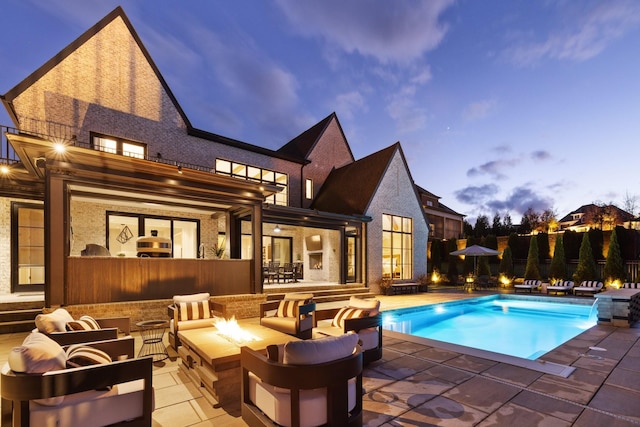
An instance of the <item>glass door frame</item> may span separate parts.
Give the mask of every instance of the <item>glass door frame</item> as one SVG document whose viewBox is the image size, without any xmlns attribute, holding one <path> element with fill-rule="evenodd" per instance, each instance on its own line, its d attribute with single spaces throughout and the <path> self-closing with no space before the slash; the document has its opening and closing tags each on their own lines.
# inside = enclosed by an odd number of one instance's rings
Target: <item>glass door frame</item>
<svg viewBox="0 0 640 427">
<path fill-rule="evenodd" d="M 45 283 L 37 284 L 19 285 L 19 279 L 19 209 L 23 208 L 34 209 L 39 209 L 43 211 L 43 233 L 44 231 L 44 205 L 40 204 L 24 202 L 11 202 L 11 259 L 10 263 L 11 267 L 11 293 L 26 292 L 36 292 L 45 290 Z M 46 244 L 43 243 L 43 251 L 46 250 Z M 42 267 L 46 269 L 44 262 Z"/>
</svg>

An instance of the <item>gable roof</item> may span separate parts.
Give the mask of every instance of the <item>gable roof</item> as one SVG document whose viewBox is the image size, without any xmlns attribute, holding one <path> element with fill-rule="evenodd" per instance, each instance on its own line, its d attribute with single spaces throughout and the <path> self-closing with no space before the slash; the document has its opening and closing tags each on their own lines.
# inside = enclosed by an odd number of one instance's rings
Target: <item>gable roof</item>
<svg viewBox="0 0 640 427">
<path fill-rule="evenodd" d="M 338 127 L 345 142 L 352 160 L 354 158 L 339 121 L 335 112 L 332 112 L 331 114 L 313 126 L 294 138 L 277 150 L 278 153 L 287 155 L 295 158 L 307 160 L 309 156 L 331 122 L 335 120 Z"/>
<path fill-rule="evenodd" d="M 404 163 L 409 178 L 413 181 L 399 142 L 395 144 L 340 168 L 332 170 L 310 207 L 313 209 L 350 215 L 365 215 L 372 200 L 396 152 L 399 152 Z M 417 191 L 414 184 L 413 189 L 418 201 Z"/>
<path fill-rule="evenodd" d="M 150 55 L 121 6 L 118 6 L 97 23 L 82 34 L 68 45 L 61 51 L 50 59 L 1 97 L 13 121 L 18 125 L 18 121 L 12 103 L 12 101 L 69 56 L 117 18 L 121 18 L 161 84 L 164 90 L 186 125 L 190 128 L 191 124 Z"/>
<path fill-rule="evenodd" d="M 116 19 L 121 18 L 150 67 L 185 124 L 189 135 L 199 138 L 245 150 L 298 163 L 303 163 L 298 156 L 293 156 L 273 150 L 223 136 L 210 132 L 194 128 L 161 73 L 121 6 L 118 6 L 93 26 L 87 30 L 58 53 L 11 89 L 5 94 L 0 97 L 14 124 L 19 128 L 19 121 L 13 106 L 13 100 L 44 76 Z"/>
</svg>

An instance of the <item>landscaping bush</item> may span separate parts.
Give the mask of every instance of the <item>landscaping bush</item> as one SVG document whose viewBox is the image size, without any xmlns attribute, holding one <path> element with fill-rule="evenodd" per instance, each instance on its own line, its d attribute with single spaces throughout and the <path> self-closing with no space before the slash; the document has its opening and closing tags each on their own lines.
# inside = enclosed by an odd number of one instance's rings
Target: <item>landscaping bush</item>
<svg viewBox="0 0 640 427">
<path fill-rule="evenodd" d="M 582 281 L 589 280 L 596 280 L 596 264 L 594 259 L 589 237 L 589 233 L 583 233 L 583 239 L 580 248 L 578 265 L 573 276 L 573 281 L 579 285 Z"/>
<path fill-rule="evenodd" d="M 604 269 L 604 280 L 608 283 L 616 281 L 624 282 L 626 279 L 626 273 L 618 242 L 616 229 L 614 229 L 611 234 L 608 252 Z"/>
<path fill-rule="evenodd" d="M 527 258 L 527 262 L 525 270 L 524 279 L 541 279 L 539 268 L 539 259 L 537 242 L 537 238 L 531 238 L 530 241 L 529 250 Z"/>
<path fill-rule="evenodd" d="M 549 274 L 549 279 L 560 280 L 566 280 L 568 275 L 563 242 L 563 235 L 558 235 L 556 239 L 556 245 L 555 243 L 554 253 L 550 267 Z"/>
</svg>

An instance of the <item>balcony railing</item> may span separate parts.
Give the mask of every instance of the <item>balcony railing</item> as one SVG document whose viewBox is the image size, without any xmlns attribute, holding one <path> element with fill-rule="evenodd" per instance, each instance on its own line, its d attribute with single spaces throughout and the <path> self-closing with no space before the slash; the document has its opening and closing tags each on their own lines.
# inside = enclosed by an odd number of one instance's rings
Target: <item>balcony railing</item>
<svg viewBox="0 0 640 427">
<path fill-rule="evenodd" d="M 16 163 L 20 161 L 12 146 L 10 145 L 5 133 L 18 133 L 16 129 L 9 127 L 0 125 L 0 130 L 1 134 L 0 138 L 0 165 L 10 165 Z"/>
</svg>

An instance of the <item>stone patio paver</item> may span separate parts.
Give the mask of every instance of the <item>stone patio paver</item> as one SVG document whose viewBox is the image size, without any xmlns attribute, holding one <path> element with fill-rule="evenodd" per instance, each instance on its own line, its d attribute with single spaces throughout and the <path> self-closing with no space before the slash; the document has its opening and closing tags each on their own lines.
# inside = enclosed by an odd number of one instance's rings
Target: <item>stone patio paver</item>
<svg viewBox="0 0 640 427">
<path fill-rule="evenodd" d="M 502 427 L 507 426 L 530 427 L 566 427 L 571 426 L 570 422 L 544 414 L 532 410 L 512 403 L 507 403 L 501 407 L 476 426 L 481 427 Z"/>
<path fill-rule="evenodd" d="M 520 392 L 520 388 L 495 381 L 482 377 L 476 376 L 444 393 L 443 396 L 464 404 L 489 413 L 493 412 Z"/>
</svg>

